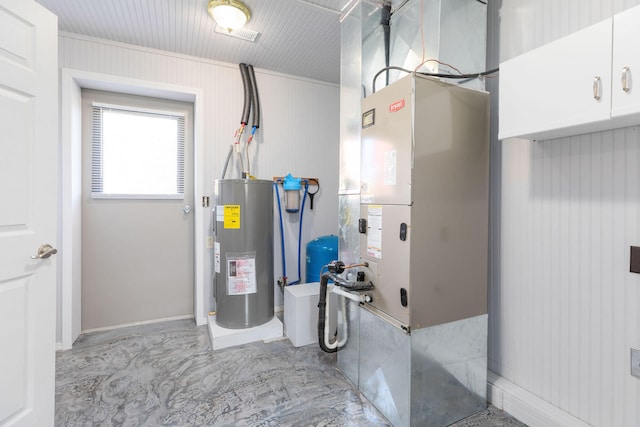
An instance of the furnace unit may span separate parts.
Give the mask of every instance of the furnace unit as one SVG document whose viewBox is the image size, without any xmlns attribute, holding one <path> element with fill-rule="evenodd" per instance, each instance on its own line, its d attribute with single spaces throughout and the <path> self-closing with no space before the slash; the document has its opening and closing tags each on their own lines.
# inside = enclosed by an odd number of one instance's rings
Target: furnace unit
<svg viewBox="0 0 640 427">
<path fill-rule="evenodd" d="M 372 302 L 350 306 L 359 316 L 351 315 L 349 343 L 344 354 L 338 353 L 339 366 L 346 372 L 357 372 L 359 388 L 395 426 L 423 425 L 446 426 L 486 407 L 487 339 L 487 281 L 489 149 L 489 98 L 487 93 L 417 75 L 411 74 L 364 99 L 362 104 L 360 221 L 360 261 L 365 264 L 365 281 L 373 282 Z"/>
</svg>

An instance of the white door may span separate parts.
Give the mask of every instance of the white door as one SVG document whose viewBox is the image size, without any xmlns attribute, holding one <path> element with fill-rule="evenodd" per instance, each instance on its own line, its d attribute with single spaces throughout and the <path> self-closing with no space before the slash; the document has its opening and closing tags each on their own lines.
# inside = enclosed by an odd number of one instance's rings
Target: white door
<svg viewBox="0 0 640 427">
<path fill-rule="evenodd" d="M 54 420 L 55 350 L 56 256 L 48 257 L 52 251 L 41 251 L 42 259 L 31 259 L 42 245 L 49 244 L 55 247 L 57 238 L 58 120 L 57 18 L 32 0 L 0 0 L 0 323 L 0 425 L 23 426 L 51 426 Z"/>
<path fill-rule="evenodd" d="M 82 242 L 82 330 L 91 330 L 158 320 L 193 316 L 194 282 L 193 143 L 193 105 L 186 102 L 83 89 L 83 166 Z M 175 138 L 182 132 L 174 130 L 172 144 L 162 138 L 173 133 L 163 128 L 165 114 L 174 117 L 181 116 L 184 120 L 183 156 L 179 156 L 180 151 Z M 112 115 L 110 122 L 105 111 L 103 122 L 93 121 L 95 107 L 108 109 Z M 102 148 L 92 147 L 94 132 L 106 141 Z M 94 178 L 99 180 L 103 192 L 95 193 Z M 177 175 L 182 177 L 183 189 L 172 188 L 177 184 Z M 116 120 L 113 115 L 120 116 L 123 120 Z M 171 118 L 168 124 L 176 124 Z M 146 130 L 144 123 L 152 127 Z M 107 153 L 116 153 L 113 158 Z"/>
</svg>

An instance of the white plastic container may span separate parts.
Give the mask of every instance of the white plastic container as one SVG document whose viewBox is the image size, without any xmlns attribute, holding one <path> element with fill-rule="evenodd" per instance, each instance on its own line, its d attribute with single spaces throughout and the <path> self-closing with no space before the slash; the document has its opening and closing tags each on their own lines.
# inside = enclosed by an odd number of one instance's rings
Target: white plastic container
<svg viewBox="0 0 640 427">
<path fill-rule="evenodd" d="M 318 318 L 319 282 L 315 282 L 284 287 L 284 324 L 285 334 L 296 348 L 312 344 L 318 345 L 318 334 L 317 330 Z M 333 294 L 329 294 L 330 302 L 330 323 L 331 327 L 335 328 L 336 321 L 338 300 L 337 296 Z M 332 289 L 332 285 L 328 285 L 328 290 Z"/>
</svg>

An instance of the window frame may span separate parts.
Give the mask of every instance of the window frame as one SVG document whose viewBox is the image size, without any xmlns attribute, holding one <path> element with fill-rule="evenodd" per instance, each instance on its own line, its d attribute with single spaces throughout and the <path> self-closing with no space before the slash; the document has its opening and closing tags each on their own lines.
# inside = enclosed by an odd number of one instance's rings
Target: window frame
<svg viewBox="0 0 640 427">
<path fill-rule="evenodd" d="M 121 104 L 117 104 L 91 101 L 91 172 L 90 193 L 92 199 L 118 199 L 141 200 L 184 200 L 185 196 L 184 186 L 185 178 L 185 151 L 186 113 L 169 109 L 147 108 Z M 97 109 L 101 113 L 106 110 L 113 110 L 144 115 L 165 117 L 177 120 L 178 128 L 178 136 L 176 158 L 177 167 L 176 180 L 177 193 L 159 193 L 155 194 L 133 193 L 109 193 L 102 191 L 103 181 L 103 173 L 102 150 L 103 145 L 102 130 L 102 114 L 100 114 L 100 122 L 96 124 L 96 113 Z"/>
</svg>

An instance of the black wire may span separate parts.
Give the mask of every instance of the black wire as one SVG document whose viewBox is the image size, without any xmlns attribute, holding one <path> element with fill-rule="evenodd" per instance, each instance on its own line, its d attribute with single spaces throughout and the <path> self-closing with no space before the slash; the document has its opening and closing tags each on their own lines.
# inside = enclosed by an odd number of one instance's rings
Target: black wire
<svg viewBox="0 0 640 427">
<path fill-rule="evenodd" d="M 484 5 L 487 5 L 487 2 L 480 0 L 475 0 L 478 2 Z"/>
<path fill-rule="evenodd" d="M 418 74 L 429 76 L 446 78 L 457 79 L 478 78 L 486 75 L 495 73 L 499 71 L 499 68 L 495 68 L 493 69 L 477 73 L 465 74 L 458 74 L 438 73 L 434 73 L 418 72 Z"/>
<path fill-rule="evenodd" d="M 375 93 L 376 89 L 375 88 L 375 83 L 377 79 L 378 76 L 384 72 L 390 70 L 397 70 L 402 71 L 407 73 L 411 73 L 412 71 L 401 67 L 395 66 L 388 66 L 390 67 L 385 67 L 378 71 L 373 78 L 372 85 L 372 93 Z"/>
<path fill-rule="evenodd" d="M 498 72 L 500 68 L 496 68 L 478 73 L 462 74 L 436 73 L 418 72 L 416 74 L 434 77 L 446 78 L 455 79 L 471 79 L 480 77 Z M 375 74 L 372 83 L 372 93 L 375 93 L 375 83 L 378 76 L 384 72 L 388 70 L 397 70 L 402 71 L 408 73 L 412 73 L 413 71 L 400 67 L 396 66 L 391 66 L 389 67 L 385 67 Z"/>
</svg>

